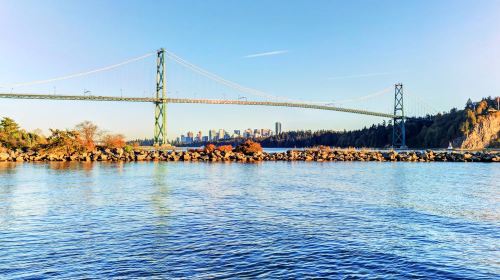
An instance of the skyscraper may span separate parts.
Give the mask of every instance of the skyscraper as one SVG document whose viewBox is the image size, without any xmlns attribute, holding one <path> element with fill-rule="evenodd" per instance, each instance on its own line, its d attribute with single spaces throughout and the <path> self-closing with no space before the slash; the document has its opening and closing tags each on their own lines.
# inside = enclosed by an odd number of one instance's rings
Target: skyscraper
<svg viewBox="0 0 500 280">
<path fill-rule="evenodd" d="M 281 134 L 282 130 L 282 126 L 280 122 L 276 122 L 275 125 L 275 134 L 277 135 Z"/>
<path fill-rule="evenodd" d="M 219 129 L 217 136 L 217 139 L 220 140 L 225 139 L 225 130 L 223 129 Z"/>
<path fill-rule="evenodd" d="M 194 133 L 190 131 L 188 132 L 187 133 L 186 142 L 188 143 L 192 143 L 194 139 Z"/>
<path fill-rule="evenodd" d="M 253 135 L 253 130 L 249 128 L 245 130 L 243 134 L 243 137 L 246 138 L 251 138 Z"/>
<path fill-rule="evenodd" d="M 207 140 L 212 141 L 216 140 L 216 136 L 217 134 L 216 130 L 212 129 L 210 130 L 209 131 L 209 137 L 208 137 L 209 139 Z"/>
</svg>

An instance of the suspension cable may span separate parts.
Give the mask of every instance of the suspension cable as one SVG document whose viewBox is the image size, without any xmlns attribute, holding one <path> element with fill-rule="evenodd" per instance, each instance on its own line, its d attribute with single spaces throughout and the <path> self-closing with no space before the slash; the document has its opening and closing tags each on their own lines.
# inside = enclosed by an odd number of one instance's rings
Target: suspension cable
<svg viewBox="0 0 500 280">
<path fill-rule="evenodd" d="M 155 52 L 151 52 L 141 56 L 126 60 L 120 63 L 115 64 L 100 68 L 92 70 L 59 77 L 43 80 L 39 80 L 28 82 L 19 83 L 7 85 L 2 85 L 2 87 L 10 88 L 14 88 L 33 85 L 49 83 L 51 82 L 65 80 L 77 77 L 80 77 L 104 71 L 107 71 L 124 65 L 146 58 L 155 54 Z"/>
<path fill-rule="evenodd" d="M 230 81 L 217 75 L 189 62 L 170 51 L 166 51 L 166 55 L 178 63 L 208 78 L 222 84 L 239 91 L 253 95 L 273 99 L 289 101 L 294 102 L 305 102 L 300 100 L 294 100 L 289 98 L 272 95 L 262 91 L 240 85 L 240 84 Z M 378 96 L 388 92 L 392 88 L 388 86 L 388 88 L 370 95 L 359 97 L 353 99 L 343 100 L 335 103 L 345 103 L 362 100 Z M 309 103 L 313 103 L 324 104 L 333 103 L 330 101 L 326 102 L 306 102 Z"/>
<path fill-rule="evenodd" d="M 427 102 L 420 98 L 416 95 L 412 93 L 405 90 L 405 94 L 410 96 L 410 97 L 415 99 L 418 102 L 426 109 L 430 109 L 433 112 L 430 112 L 435 114 L 440 112 L 438 110 Z"/>
<path fill-rule="evenodd" d="M 368 99 L 385 94 L 386 93 L 390 92 L 390 90 L 394 87 L 389 87 L 380 91 L 367 95 L 354 98 L 350 99 L 341 100 L 337 101 L 322 101 L 308 102 L 308 103 L 327 104 L 334 104 L 332 103 L 340 104 L 347 103 L 364 100 Z"/>
<path fill-rule="evenodd" d="M 293 101 L 293 100 L 283 97 L 272 95 L 259 90 L 243 86 L 237 83 L 228 80 L 208 71 L 189 62 L 169 51 L 166 51 L 167 56 L 171 58 L 178 63 L 206 77 L 212 80 L 239 91 L 245 93 L 258 96 L 272 99 L 276 99 L 289 101 Z"/>
</svg>

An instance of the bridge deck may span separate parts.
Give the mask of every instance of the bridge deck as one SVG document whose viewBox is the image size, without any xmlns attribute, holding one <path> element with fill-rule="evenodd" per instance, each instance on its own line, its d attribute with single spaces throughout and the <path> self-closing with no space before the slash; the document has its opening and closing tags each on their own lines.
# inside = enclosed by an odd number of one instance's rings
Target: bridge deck
<svg viewBox="0 0 500 280">
<path fill-rule="evenodd" d="M 324 110 L 335 111 L 367 115 L 388 118 L 394 118 L 394 115 L 390 114 L 356 109 L 352 109 L 332 106 L 309 104 L 305 103 L 285 102 L 257 101 L 226 100 L 204 99 L 178 98 L 168 98 L 164 99 L 136 97 L 123 97 L 101 96 L 88 96 L 66 95 L 54 95 L 32 94 L 0 93 L 0 98 L 19 99 L 34 99 L 57 100 L 68 100 L 91 101 L 103 101 L 126 102 L 144 102 L 157 103 L 161 102 L 172 103 L 207 104 L 241 105 L 260 106 L 291 107 Z"/>
</svg>

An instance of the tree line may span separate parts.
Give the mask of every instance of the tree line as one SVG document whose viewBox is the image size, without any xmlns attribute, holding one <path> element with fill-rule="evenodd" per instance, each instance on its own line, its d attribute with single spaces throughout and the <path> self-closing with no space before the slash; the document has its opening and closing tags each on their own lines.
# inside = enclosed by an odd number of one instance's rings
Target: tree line
<svg viewBox="0 0 500 280">
<path fill-rule="evenodd" d="M 92 151 L 98 148 L 124 148 L 126 144 L 124 136 L 120 134 L 107 133 L 99 129 L 98 126 L 89 121 L 85 121 L 75 126 L 75 128 L 62 130 L 58 129 L 50 129 L 50 134 L 46 136 L 39 130 L 30 132 L 23 129 L 11 118 L 5 117 L 0 120 L 0 150 L 15 150 L 19 149 L 24 151 L 33 150 L 44 150 L 54 152 L 61 152 L 68 153 Z"/>
<path fill-rule="evenodd" d="M 408 118 L 406 121 L 406 138 L 407 146 L 411 148 L 444 148 L 448 146 L 450 142 L 465 136 L 469 134 L 478 122 L 492 111 L 496 111 L 497 105 L 497 99 L 487 97 L 478 102 L 474 103 L 469 100 L 464 109 L 459 110 L 454 108 L 447 112 L 440 113 L 417 118 Z M 264 147 L 281 147 L 285 148 L 322 146 L 349 147 L 366 147 L 381 148 L 390 147 L 392 143 L 392 135 L 393 127 L 392 122 L 384 122 L 357 130 L 347 131 L 322 130 L 316 131 L 307 130 L 297 131 L 290 131 L 264 138 L 257 138 L 252 140 L 260 143 Z M 231 145 L 236 146 L 245 140 L 243 139 L 231 139 L 214 142 L 219 145 Z M 207 143 L 200 143 L 201 146 Z"/>
</svg>

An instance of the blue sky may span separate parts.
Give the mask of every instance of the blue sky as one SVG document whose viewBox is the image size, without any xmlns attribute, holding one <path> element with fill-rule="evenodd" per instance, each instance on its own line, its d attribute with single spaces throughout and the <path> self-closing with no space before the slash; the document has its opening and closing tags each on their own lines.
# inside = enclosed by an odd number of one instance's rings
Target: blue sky
<svg viewBox="0 0 500 280">
<path fill-rule="evenodd" d="M 402 82 L 410 95 L 426 101 L 439 110 L 461 107 L 469 97 L 476 99 L 489 95 L 498 96 L 500 89 L 500 16 L 500 1 L 421 1 L 366 1 L 33 1 L 0 1 L 0 85 L 51 78 L 109 65 L 150 52 L 162 47 L 199 66 L 230 80 L 277 96 L 306 101 L 335 101 L 355 98 L 390 88 L 395 82 Z M 284 130 L 301 129 L 354 129 L 380 122 L 382 119 L 335 112 L 325 112 L 299 109 L 171 104 L 168 108 L 168 134 L 171 139 L 188 130 L 207 130 L 212 128 L 243 129 L 250 127 L 272 128 L 275 121 L 282 121 Z M 106 130 L 123 133 L 130 138 L 151 137 L 153 129 L 153 104 L 92 103 L 88 102 L 0 100 L 0 116 L 11 116 L 28 129 L 69 128 L 84 120 L 91 120 Z M 155 58 L 151 57 L 118 70 L 91 77 L 25 88 L 14 88 L 15 92 L 48 92 L 81 94 L 85 88 L 96 94 L 142 96 L 152 95 Z M 234 92 L 168 61 L 167 66 L 168 87 L 170 96 L 209 98 L 237 98 L 241 93 Z M 346 107 L 363 108 L 386 112 L 392 110 L 392 90 L 376 99 L 345 104 Z M 425 111 L 419 104 L 407 104 L 410 109 Z M 248 100 L 259 98 L 247 95 Z"/>
</svg>

